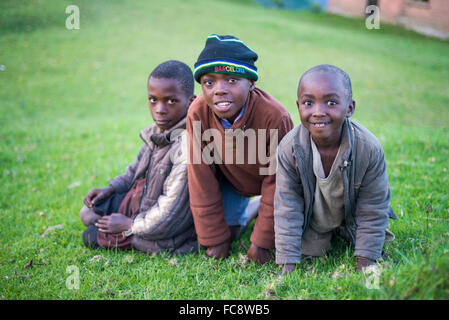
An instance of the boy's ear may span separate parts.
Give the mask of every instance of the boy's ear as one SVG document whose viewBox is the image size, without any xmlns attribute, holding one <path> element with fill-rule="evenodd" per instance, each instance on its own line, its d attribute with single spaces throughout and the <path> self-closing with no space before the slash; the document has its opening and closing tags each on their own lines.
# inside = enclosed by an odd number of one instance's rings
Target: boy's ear
<svg viewBox="0 0 449 320">
<path fill-rule="evenodd" d="M 351 100 L 351 102 L 348 107 L 347 114 L 346 112 L 346 117 L 348 117 L 348 118 L 352 116 L 355 110 L 356 102 L 353 100 Z"/>
<path fill-rule="evenodd" d="M 189 100 L 189 107 L 191 103 L 196 99 L 196 95 L 192 95 Z"/>
<path fill-rule="evenodd" d="M 249 87 L 249 91 L 253 91 L 255 87 L 255 81 L 254 80 L 250 80 L 251 84 L 250 89 Z"/>
<path fill-rule="evenodd" d="M 296 103 L 298 109 L 299 111 L 299 102 L 297 98 Z"/>
</svg>

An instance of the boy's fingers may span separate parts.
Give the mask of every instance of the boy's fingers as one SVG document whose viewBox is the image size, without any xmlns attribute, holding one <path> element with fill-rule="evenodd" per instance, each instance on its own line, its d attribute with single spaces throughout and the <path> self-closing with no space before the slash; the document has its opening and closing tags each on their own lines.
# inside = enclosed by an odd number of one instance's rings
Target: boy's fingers
<svg viewBox="0 0 449 320">
<path fill-rule="evenodd" d="M 109 221 L 102 218 L 98 220 L 97 221 L 95 225 L 96 226 L 99 228 L 106 228 L 108 227 L 108 223 Z"/>
<path fill-rule="evenodd" d="M 87 198 L 91 199 L 92 198 L 94 197 L 97 192 L 95 191 L 97 190 L 93 190 L 89 191 L 86 197 Z"/>
<path fill-rule="evenodd" d="M 101 223 L 97 222 L 96 224 L 95 222 L 95 226 L 98 228 L 103 228 L 107 225 L 105 225 Z"/>
<path fill-rule="evenodd" d="M 96 202 L 97 201 L 100 194 L 100 192 L 98 190 L 94 189 L 95 190 L 91 190 L 86 197 L 91 203 L 92 201 L 92 204 Z"/>
<path fill-rule="evenodd" d="M 104 224 L 105 225 L 109 223 L 110 217 L 103 217 L 98 220 L 98 221 L 100 224 Z"/>
<path fill-rule="evenodd" d="M 91 200 L 92 205 L 96 203 L 98 199 L 98 195 L 93 195 L 95 196 L 91 197 L 90 202 Z"/>
<path fill-rule="evenodd" d="M 86 197 L 85 199 L 90 206 L 88 207 L 92 207 L 93 203 L 94 204 L 96 196 L 95 194 L 91 194 L 89 193 Z"/>
<path fill-rule="evenodd" d="M 107 227 L 98 227 L 98 230 L 102 232 L 106 233 L 110 232 L 109 228 Z"/>
</svg>

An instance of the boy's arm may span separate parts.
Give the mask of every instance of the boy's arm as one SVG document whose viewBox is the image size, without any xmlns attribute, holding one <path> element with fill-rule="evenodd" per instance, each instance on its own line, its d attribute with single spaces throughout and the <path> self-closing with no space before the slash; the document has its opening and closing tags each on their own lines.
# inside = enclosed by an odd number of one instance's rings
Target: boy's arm
<svg viewBox="0 0 449 320">
<path fill-rule="evenodd" d="M 113 187 L 116 193 L 122 193 L 128 191 L 131 187 L 132 182 L 133 182 L 136 171 L 137 168 L 146 149 L 148 148 L 146 144 L 140 149 L 140 150 L 138 155 L 135 161 L 127 167 L 126 172 L 122 175 L 120 175 L 109 181 L 109 185 Z"/>
<path fill-rule="evenodd" d="M 384 153 L 381 147 L 371 150 L 370 158 L 370 162 L 366 172 L 362 180 L 358 196 L 356 215 L 357 231 L 354 256 L 367 258 L 372 260 L 376 260 L 380 258 L 385 238 L 385 234 L 388 224 L 390 208 L 389 202 L 390 198 L 390 191 L 388 183 Z"/>
<path fill-rule="evenodd" d="M 301 260 L 301 243 L 304 218 L 304 200 L 302 187 L 300 177 L 296 170 L 292 150 L 289 143 L 279 145 L 277 157 L 276 188 L 274 199 L 274 220 L 276 259 L 276 264 L 298 264 Z"/>
<path fill-rule="evenodd" d="M 150 240 L 165 239 L 173 237 L 187 229 L 193 224 L 189 203 L 189 199 L 187 181 L 187 153 L 184 147 L 187 143 L 185 133 L 178 138 L 182 140 L 170 150 L 173 166 L 163 185 L 163 192 L 158 198 L 156 204 L 147 211 L 141 212 L 135 218 L 131 229 L 133 234 L 137 235 Z"/>
<path fill-rule="evenodd" d="M 281 140 L 293 127 L 293 123 L 289 115 L 282 118 L 279 124 L 275 128 L 277 131 L 277 139 L 273 140 L 269 129 L 267 130 L 268 140 L 267 154 L 273 161 L 270 160 L 268 167 L 264 174 L 268 173 L 263 180 L 261 188 L 261 196 L 260 207 L 254 228 L 250 241 L 260 248 L 270 249 L 274 248 L 274 231 L 273 204 L 276 185 L 276 150 Z"/>
<path fill-rule="evenodd" d="M 190 204 L 197 234 L 199 243 L 207 247 L 216 246 L 229 240 L 231 235 L 224 218 L 224 208 L 222 203 L 220 187 L 216 175 L 214 164 L 210 165 L 204 163 L 201 158 L 202 152 L 205 145 L 201 140 L 202 130 L 194 130 L 194 120 L 199 121 L 199 119 L 195 119 L 193 115 L 189 111 L 186 125 L 189 141 L 188 183 L 190 198 Z M 199 157 L 199 163 L 196 163 L 195 157 Z M 197 134 L 201 135 L 198 138 Z"/>
</svg>

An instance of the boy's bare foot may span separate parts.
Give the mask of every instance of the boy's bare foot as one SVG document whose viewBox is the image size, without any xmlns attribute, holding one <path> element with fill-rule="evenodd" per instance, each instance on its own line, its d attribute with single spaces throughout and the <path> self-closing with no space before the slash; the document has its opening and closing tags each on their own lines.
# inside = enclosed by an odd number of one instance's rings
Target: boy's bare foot
<svg viewBox="0 0 449 320">
<path fill-rule="evenodd" d="M 97 214 L 90 208 L 84 205 L 80 212 L 80 218 L 83 223 L 85 226 L 89 226 L 93 223 L 97 221 L 101 216 Z"/>
</svg>

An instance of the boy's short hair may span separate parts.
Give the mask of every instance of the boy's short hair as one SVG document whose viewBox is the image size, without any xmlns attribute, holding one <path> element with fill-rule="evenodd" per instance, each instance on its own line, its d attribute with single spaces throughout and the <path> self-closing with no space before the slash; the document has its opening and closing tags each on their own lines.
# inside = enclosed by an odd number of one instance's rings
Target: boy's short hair
<svg viewBox="0 0 449 320">
<path fill-rule="evenodd" d="M 299 80 L 298 89 L 304 77 L 309 74 L 315 72 L 326 72 L 335 73 L 339 75 L 342 81 L 345 92 L 349 100 L 352 100 L 352 86 L 350 78 L 346 72 L 339 68 L 333 65 L 326 64 L 322 64 L 311 68 L 304 73 Z"/>
<path fill-rule="evenodd" d="M 189 66 L 181 61 L 175 60 L 169 60 L 158 65 L 150 74 L 148 78 L 148 82 L 151 77 L 161 79 L 161 78 L 168 79 L 173 79 L 179 82 L 181 89 L 186 95 L 187 97 L 191 97 L 194 93 L 194 83 L 193 74 Z"/>
</svg>

